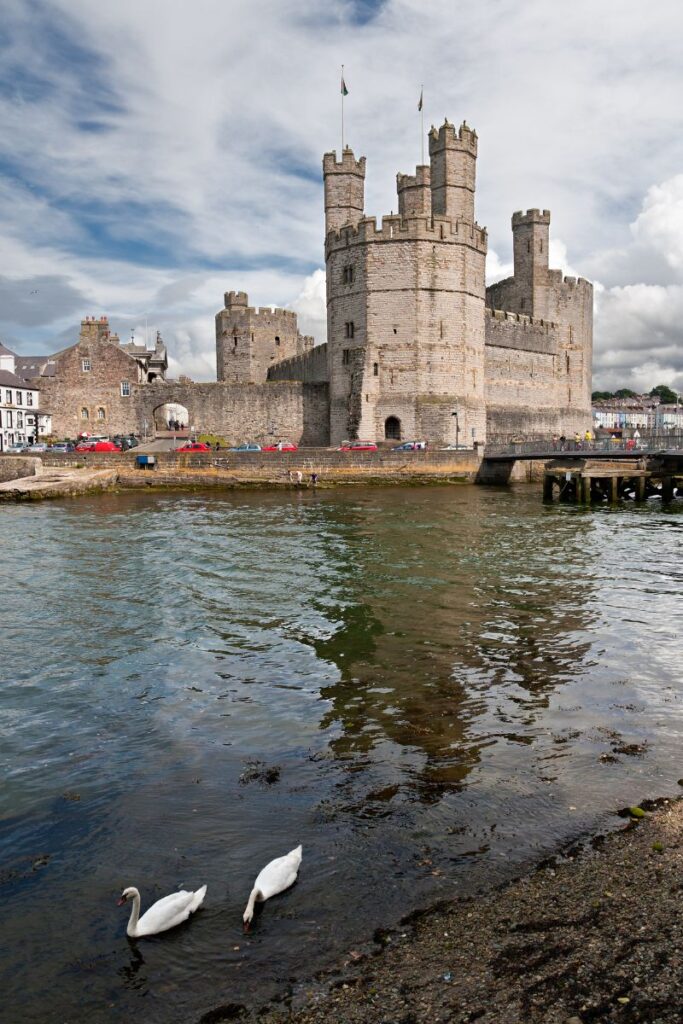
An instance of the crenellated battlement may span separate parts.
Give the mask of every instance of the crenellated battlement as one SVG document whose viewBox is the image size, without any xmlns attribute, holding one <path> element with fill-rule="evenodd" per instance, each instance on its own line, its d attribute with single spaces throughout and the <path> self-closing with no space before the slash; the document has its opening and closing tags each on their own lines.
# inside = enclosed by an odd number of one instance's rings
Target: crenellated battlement
<svg viewBox="0 0 683 1024">
<path fill-rule="evenodd" d="M 522 329 L 526 327 L 536 330 L 541 328 L 549 332 L 554 331 L 557 326 L 555 322 L 523 315 L 524 314 L 486 307 L 486 313 L 491 319 L 509 322 L 516 324 Z"/>
<path fill-rule="evenodd" d="M 224 294 L 224 298 L 225 308 L 238 307 L 236 306 L 244 307 L 248 307 L 248 293 L 241 291 L 231 291 Z"/>
<path fill-rule="evenodd" d="M 349 246 L 375 242 L 423 240 L 433 242 L 467 245 L 483 252 L 487 251 L 487 229 L 464 221 L 453 221 L 449 218 L 437 217 L 432 218 L 420 217 L 411 217 L 403 218 L 398 215 L 384 215 L 378 228 L 377 217 L 365 217 L 356 225 L 349 225 L 329 231 L 326 240 L 326 251 L 328 255 L 335 250 Z"/>
<path fill-rule="evenodd" d="M 478 139 L 476 131 L 471 129 L 464 120 L 458 130 L 446 118 L 438 130 L 432 125 L 428 136 L 430 157 L 443 149 L 455 149 L 467 152 L 476 157 L 477 153 Z"/>
<path fill-rule="evenodd" d="M 583 277 L 565 276 L 562 270 L 558 269 L 551 269 L 547 271 L 548 279 L 548 283 L 554 286 L 565 286 L 570 290 L 574 290 L 585 291 L 593 288 L 592 283 Z"/>
<path fill-rule="evenodd" d="M 323 157 L 323 174 L 352 174 L 364 178 L 366 170 L 366 159 L 363 155 L 357 161 L 352 150 L 348 146 L 344 148 L 340 161 L 337 160 L 337 155 L 336 150 L 325 153 Z"/>
<path fill-rule="evenodd" d="M 277 318 L 288 324 L 296 324 L 297 314 L 292 311 L 277 307 L 252 307 L 248 305 L 248 293 L 232 291 L 224 294 L 225 308 L 216 314 L 217 318 L 223 316 L 226 312 L 241 315 L 247 314 L 250 320 L 261 318 L 266 318 L 270 319 Z"/>
<path fill-rule="evenodd" d="M 430 165 L 418 165 L 415 170 L 415 174 L 411 175 L 407 174 L 397 173 L 397 189 L 400 193 L 403 189 L 419 187 L 424 188 L 429 188 L 431 183 L 431 169 Z"/>
<path fill-rule="evenodd" d="M 536 224 L 550 225 L 551 213 L 549 210 L 542 210 L 535 208 L 525 211 L 515 211 L 512 215 L 512 225 L 513 229 L 519 225 Z"/>
</svg>

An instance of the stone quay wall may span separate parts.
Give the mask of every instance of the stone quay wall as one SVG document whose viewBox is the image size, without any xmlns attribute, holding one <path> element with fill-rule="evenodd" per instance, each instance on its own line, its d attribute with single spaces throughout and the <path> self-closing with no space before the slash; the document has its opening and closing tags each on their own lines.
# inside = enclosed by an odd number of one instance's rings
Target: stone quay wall
<svg viewBox="0 0 683 1024">
<path fill-rule="evenodd" d="M 362 453 L 342 452 L 327 448 L 302 448 L 295 452 L 266 452 L 244 453 L 221 451 L 187 453 L 175 452 L 154 453 L 155 469 L 138 467 L 135 450 L 124 453 L 79 453 L 43 455 L 43 464 L 47 466 L 75 467 L 84 466 L 90 469 L 118 469 L 126 485 L 137 480 L 142 485 L 166 484 L 193 485 L 243 483 L 290 485 L 290 473 L 302 472 L 305 482 L 310 482 L 310 473 L 317 472 L 321 485 L 331 482 L 353 482 L 372 479 L 403 480 L 409 479 L 462 477 L 471 480 L 475 479 L 482 461 L 479 449 L 460 451 L 433 451 L 397 452 L 388 449 Z"/>
<path fill-rule="evenodd" d="M 0 458 L 0 483 L 11 481 L 28 477 L 38 475 L 41 469 L 41 458 L 10 455 Z"/>
</svg>

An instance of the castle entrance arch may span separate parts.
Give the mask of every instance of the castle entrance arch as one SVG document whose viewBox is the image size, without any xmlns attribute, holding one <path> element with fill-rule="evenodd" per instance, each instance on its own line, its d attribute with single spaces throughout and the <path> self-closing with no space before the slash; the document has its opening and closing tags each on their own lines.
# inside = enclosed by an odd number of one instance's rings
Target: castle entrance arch
<svg viewBox="0 0 683 1024">
<path fill-rule="evenodd" d="M 394 416 L 389 416 L 385 421 L 385 439 L 390 440 L 401 440 L 401 424 L 400 419 Z"/>
<path fill-rule="evenodd" d="M 153 414 L 155 430 L 157 433 L 189 427 L 189 413 L 186 407 L 177 402 L 170 402 L 159 406 L 154 410 Z M 178 423 L 180 427 L 176 426 Z"/>
</svg>

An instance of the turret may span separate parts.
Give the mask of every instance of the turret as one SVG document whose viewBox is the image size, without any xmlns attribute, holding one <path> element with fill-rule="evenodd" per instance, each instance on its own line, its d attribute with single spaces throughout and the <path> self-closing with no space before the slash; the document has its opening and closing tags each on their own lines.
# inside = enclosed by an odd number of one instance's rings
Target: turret
<svg viewBox="0 0 683 1024">
<path fill-rule="evenodd" d="M 346 225 L 356 225 L 362 219 L 364 207 L 364 187 L 366 159 L 362 156 L 357 162 L 351 149 L 347 147 L 343 149 L 341 161 L 337 162 L 336 151 L 326 153 L 323 158 L 323 168 L 326 226 L 326 235 L 332 230 L 337 230 Z"/>
<path fill-rule="evenodd" d="M 418 166 L 414 175 L 397 174 L 397 186 L 399 215 L 403 218 L 425 217 L 431 218 L 432 199 L 431 188 L 431 166 Z"/>
<path fill-rule="evenodd" d="M 109 327 L 108 318 L 102 315 L 100 318 L 90 317 L 86 317 L 81 321 L 79 342 L 95 342 L 104 339 L 108 339 L 110 334 Z"/>
<path fill-rule="evenodd" d="M 546 283 L 549 263 L 548 257 L 550 210 L 531 209 L 525 212 L 519 211 L 512 214 L 512 221 L 514 264 L 514 275 L 517 282 L 532 287 Z"/>
<path fill-rule="evenodd" d="M 432 128 L 429 134 L 429 148 L 431 167 L 432 211 L 434 216 L 444 216 L 474 224 L 474 199 L 476 178 L 477 134 L 463 122 L 458 131 L 446 120 L 439 130 Z"/>
</svg>

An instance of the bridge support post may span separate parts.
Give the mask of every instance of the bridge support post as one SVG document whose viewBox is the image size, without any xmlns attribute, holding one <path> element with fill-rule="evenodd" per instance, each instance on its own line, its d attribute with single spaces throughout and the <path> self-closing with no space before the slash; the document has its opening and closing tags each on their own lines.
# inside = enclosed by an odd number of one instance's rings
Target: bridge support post
<svg viewBox="0 0 683 1024">
<path fill-rule="evenodd" d="M 666 476 L 662 478 L 662 500 L 667 503 L 673 500 L 674 493 L 673 478 L 670 476 Z"/>
<path fill-rule="evenodd" d="M 543 501 L 552 503 L 553 499 L 553 488 L 555 481 L 554 475 L 546 473 L 543 480 Z"/>
<path fill-rule="evenodd" d="M 591 504 L 591 478 L 588 476 L 579 477 L 579 482 L 581 485 L 581 499 L 584 504 Z"/>
<path fill-rule="evenodd" d="M 643 476 L 637 478 L 636 485 L 636 501 L 641 502 L 645 501 L 646 482 L 646 478 Z"/>
<path fill-rule="evenodd" d="M 619 478 L 616 476 L 612 476 L 610 482 L 610 496 L 611 502 L 615 503 L 618 501 L 619 493 Z"/>
</svg>

